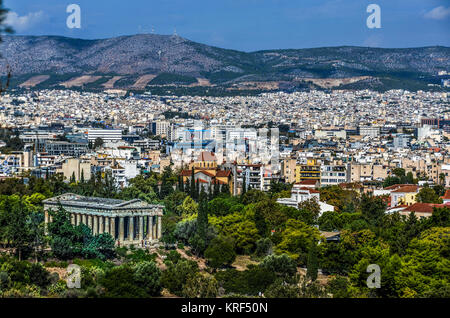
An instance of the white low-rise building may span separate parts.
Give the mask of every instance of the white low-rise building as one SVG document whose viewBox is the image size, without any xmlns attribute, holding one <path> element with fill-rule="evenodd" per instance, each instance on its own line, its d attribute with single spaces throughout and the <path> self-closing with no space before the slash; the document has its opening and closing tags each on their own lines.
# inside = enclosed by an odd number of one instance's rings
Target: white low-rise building
<svg viewBox="0 0 450 318">
<path fill-rule="evenodd" d="M 277 203 L 297 208 L 299 203 L 312 199 L 317 200 L 320 207 L 320 212 L 319 217 L 325 212 L 334 211 L 334 206 L 328 204 L 324 202 L 320 201 L 320 195 L 319 191 L 314 189 L 303 187 L 297 184 L 292 187 L 291 193 L 291 198 L 278 198 Z"/>
</svg>

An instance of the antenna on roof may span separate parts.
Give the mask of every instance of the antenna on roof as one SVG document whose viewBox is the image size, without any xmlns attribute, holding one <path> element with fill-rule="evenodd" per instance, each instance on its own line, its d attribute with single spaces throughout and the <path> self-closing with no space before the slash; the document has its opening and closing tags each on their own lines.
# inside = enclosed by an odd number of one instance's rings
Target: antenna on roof
<svg viewBox="0 0 450 318">
<path fill-rule="evenodd" d="M 177 33 L 176 28 L 175 26 L 173 36 L 177 36 Z"/>
<path fill-rule="evenodd" d="M 152 28 L 152 29 L 151 33 L 154 34 L 155 34 L 155 30 L 153 25 Z"/>
</svg>

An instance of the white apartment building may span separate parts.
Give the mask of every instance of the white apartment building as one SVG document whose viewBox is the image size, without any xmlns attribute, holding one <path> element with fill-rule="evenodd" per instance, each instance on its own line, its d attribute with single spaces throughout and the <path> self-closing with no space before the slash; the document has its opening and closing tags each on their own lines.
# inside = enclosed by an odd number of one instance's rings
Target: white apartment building
<svg viewBox="0 0 450 318">
<path fill-rule="evenodd" d="M 321 186 L 325 186 L 336 185 L 343 183 L 347 183 L 349 180 L 348 181 L 347 167 L 344 165 L 337 165 L 330 164 L 326 165 L 321 165 L 320 169 L 321 171 L 321 178 L 320 182 Z"/>
<path fill-rule="evenodd" d="M 298 208 L 298 204 L 304 201 L 312 199 L 316 199 L 320 207 L 320 212 L 319 217 L 325 212 L 330 211 L 334 211 L 334 206 L 328 204 L 320 201 L 320 193 L 316 190 L 303 187 L 299 184 L 295 184 L 292 189 L 290 198 L 278 198 L 277 203 L 296 208 Z"/>
<path fill-rule="evenodd" d="M 89 129 L 88 132 L 88 140 L 94 142 L 97 138 L 101 138 L 104 141 L 117 141 L 122 139 L 122 130 L 118 129 Z"/>
<path fill-rule="evenodd" d="M 346 139 L 347 135 L 345 130 L 343 128 L 342 130 L 336 129 L 327 129 L 321 130 L 323 129 L 317 129 L 319 130 L 315 130 L 314 134 L 315 138 L 322 139 L 328 139 L 333 138 Z"/>
<path fill-rule="evenodd" d="M 363 136 L 376 137 L 380 136 L 380 127 L 370 126 L 360 126 L 358 127 L 359 133 L 359 135 Z"/>
</svg>

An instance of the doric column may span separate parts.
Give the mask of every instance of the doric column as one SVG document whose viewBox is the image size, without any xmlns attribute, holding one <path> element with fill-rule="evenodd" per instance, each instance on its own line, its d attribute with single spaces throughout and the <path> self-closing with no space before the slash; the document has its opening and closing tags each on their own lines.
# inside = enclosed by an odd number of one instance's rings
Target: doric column
<svg viewBox="0 0 450 318">
<path fill-rule="evenodd" d="M 87 215 L 86 214 L 82 214 L 82 223 L 85 225 L 87 225 Z"/>
<path fill-rule="evenodd" d="M 104 217 L 104 232 L 107 233 L 111 233 L 110 228 L 110 221 L 109 223 L 110 218 L 108 217 Z"/>
<path fill-rule="evenodd" d="M 114 239 L 116 239 L 115 222 L 115 217 L 111 217 L 113 218 L 108 218 L 108 220 L 110 224 L 109 223 L 109 228 L 110 232 L 109 232 Z"/>
<path fill-rule="evenodd" d="M 72 225 L 76 225 L 75 222 L 75 215 L 72 213 L 70 213 L 70 220 Z"/>
<path fill-rule="evenodd" d="M 133 241 L 134 239 L 134 218 L 133 216 L 129 216 L 128 238 L 127 237 L 128 241 Z"/>
<path fill-rule="evenodd" d="M 81 216 L 78 212 L 75 216 L 76 218 L 76 224 L 77 226 L 80 225 L 81 221 Z"/>
<path fill-rule="evenodd" d="M 122 244 L 123 244 L 124 238 L 124 217 L 120 217 L 119 220 L 119 239 Z"/>
<path fill-rule="evenodd" d="M 99 234 L 98 233 L 98 217 L 99 216 L 95 215 L 93 217 L 93 231 L 92 229 L 93 235 Z"/>
<path fill-rule="evenodd" d="M 87 225 L 91 230 L 92 232 L 93 228 L 93 219 L 92 215 L 87 215 Z"/>
<path fill-rule="evenodd" d="M 48 230 L 49 216 L 48 210 L 45 210 L 44 213 L 44 230 L 45 234 L 48 234 Z"/>
<path fill-rule="evenodd" d="M 144 219 L 143 216 L 139 216 L 139 239 L 140 243 L 142 241 L 144 237 L 143 234 L 144 234 L 143 231 L 144 231 L 143 222 Z"/>
<path fill-rule="evenodd" d="M 104 232 L 104 217 L 102 216 L 98 216 L 99 228 L 99 234 L 105 233 Z"/>
<path fill-rule="evenodd" d="M 152 240 L 153 238 L 153 216 L 149 216 L 148 219 L 149 220 L 148 224 L 148 228 L 147 233 L 148 239 Z"/>
<path fill-rule="evenodd" d="M 153 239 L 157 239 L 157 235 L 156 231 L 157 227 L 156 228 L 157 223 L 155 222 L 157 222 L 157 218 L 156 217 L 154 221 L 155 221 L 154 223 L 152 219 L 152 237 Z"/>
<path fill-rule="evenodd" d="M 162 236 L 162 216 L 160 215 L 158 215 L 158 224 L 157 233 L 157 237 L 159 240 Z"/>
</svg>

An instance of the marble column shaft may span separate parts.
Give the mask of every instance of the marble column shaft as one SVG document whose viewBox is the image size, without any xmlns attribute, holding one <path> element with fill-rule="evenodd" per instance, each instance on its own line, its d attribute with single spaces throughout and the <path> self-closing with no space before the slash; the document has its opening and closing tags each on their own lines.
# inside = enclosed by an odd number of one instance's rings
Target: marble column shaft
<svg viewBox="0 0 450 318">
<path fill-rule="evenodd" d="M 129 241 L 133 241 L 134 239 L 134 218 L 133 216 L 129 216 L 128 236 L 127 239 Z"/>
<path fill-rule="evenodd" d="M 104 232 L 104 217 L 102 216 L 98 216 L 99 228 L 99 234 L 105 233 Z"/>
<path fill-rule="evenodd" d="M 157 239 L 160 239 L 162 236 L 162 216 L 158 215 L 158 220 L 157 235 Z"/>
<path fill-rule="evenodd" d="M 144 220 L 143 216 L 140 216 L 139 219 L 139 239 L 140 243 L 142 241 L 144 237 L 143 236 L 144 232 L 143 234 L 144 229 L 143 224 L 143 220 Z"/>
<path fill-rule="evenodd" d="M 108 225 L 110 232 L 109 232 L 114 239 L 116 238 L 115 223 L 115 217 L 111 217 L 113 218 L 108 218 L 108 223 L 109 223 Z"/>
<path fill-rule="evenodd" d="M 152 240 L 153 238 L 153 216 L 149 216 L 148 219 L 149 220 L 148 225 L 147 235 L 149 240 Z"/>
<path fill-rule="evenodd" d="M 124 240 L 124 217 L 120 217 L 119 220 L 119 238 L 120 242 L 123 242 Z"/>
<path fill-rule="evenodd" d="M 93 218 L 93 227 L 92 231 L 93 235 L 99 234 L 98 233 L 98 216 L 94 215 Z"/>
</svg>

